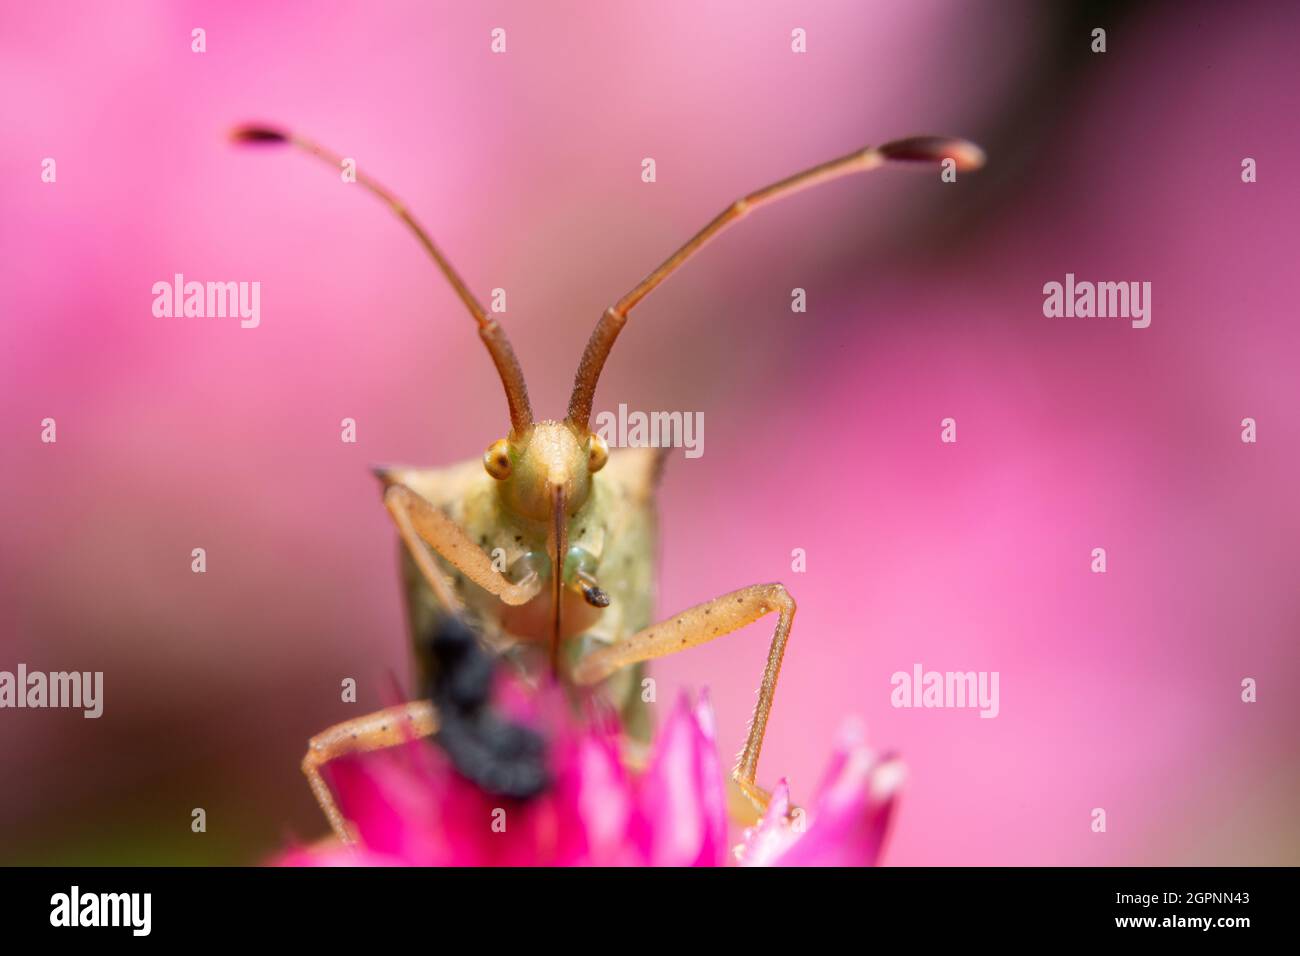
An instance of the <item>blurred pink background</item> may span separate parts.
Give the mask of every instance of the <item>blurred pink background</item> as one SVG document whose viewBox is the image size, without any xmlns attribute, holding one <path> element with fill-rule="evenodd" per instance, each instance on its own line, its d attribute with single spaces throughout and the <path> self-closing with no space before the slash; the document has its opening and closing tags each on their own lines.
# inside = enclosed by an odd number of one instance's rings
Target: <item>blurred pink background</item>
<svg viewBox="0 0 1300 956">
<path fill-rule="evenodd" d="M 414 243 L 373 200 L 298 154 L 231 148 L 224 131 L 243 120 L 277 121 L 320 139 L 395 189 L 427 224 L 482 300 L 498 285 L 539 414 L 560 416 L 580 350 L 599 313 L 736 195 L 864 144 L 924 131 L 969 136 L 988 148 L 990 168 L 945 185 L 930 171 L 891 169 L 835 183 L 754 215 L 639 307 L 603 378 L 596 407 L 704 411 L 705 456 L 671 461 L 663 491 L 660 610 L 664 615 L 752 582 L 784 580 L 800 604 L 759 774 L 809 798 L 844 719 L 862 717 L 876 746 L 902 752 L 910 777 L 886 859 L 891 864 L 1298 864 L 1300 434 L 1295 303 L 1296 8 L 1285 5 L 1152 5 L 1139 15 L 1033 3 L 382 4 L 5 3 L 0 8 L 0 113 L 9 144 L 0 156 L 0 402 L 0 668 L 104 670 L 105 714 L 0 710 L 0 862 L 257 862 L 288 839 L 325 831 L 297 767 L 307 736 L 386 701 L 389 677 L 410 678 L 392 529 L 367 466 L 385 461 L 434 465 L 474 456 L 506 430 L 505 403 L 470 321 Z M 685 687 L 711 687 L 727 752 L 739 749 L 766 651 L 770 620 L 656 667 L 662 704 Z M 1000 671 L 1001 715 L 890 707 L 890 674 L 919 662 L 928 669 Z M 1042 317 L 1042 285 L 1069 271 L 1082 279 L 1151 281 L 1153 323 Z M 151 285 L 179 271 L 191 279 L 262 282 L 262 321 L 154 318 Z M 1088 52 L 1092 27 L 1107 27 L 1109 53 Z M 359 681 L 358 705 L 339 702 L 340 679 Z M 341 418 L 358 420 L 358 444 L 339 442 Z M 1089 572 L 1093 547 L 1108 549 L 1108 574 Z M 207 809 L 208 833 L 190 833 L 190 808 Z M 793 287 L 808 289 L 808 314 L 790 313 Z M 508 53 L 491 55 L 489 31 L 506 28 Z M 1258 420 L 1258 444 L 1239 441 L 1244 416 Z M 38 440 L 45 416 L 58 420 L 58 444 Z M 208 573 L 190 573 L 193 547 L 207 548 Z M 808 53 L 790 52 L 791 28 L 807 29 Z M 944 417 L 958 420 L 958 443 L 939 443 Z M 1240 702 L 1242 678 L 1258 680 L 1258 703 Z M 191 28 L 207 30 L 207 53 L 190 52 Z M 1240 182 L 1245 156 L 1258 160 L 1259 182 Z M 1107 809 L 1107 833 L 1090 831 L 1092 808 Z M 656 158 L 658 182 L 640 182 L 644 156 Z M 791 573 L 791 549 L 807 550 L 807 573 Z M 57 160 L 57 183 L 40 181 L 42 158 Z"/>
</svg>

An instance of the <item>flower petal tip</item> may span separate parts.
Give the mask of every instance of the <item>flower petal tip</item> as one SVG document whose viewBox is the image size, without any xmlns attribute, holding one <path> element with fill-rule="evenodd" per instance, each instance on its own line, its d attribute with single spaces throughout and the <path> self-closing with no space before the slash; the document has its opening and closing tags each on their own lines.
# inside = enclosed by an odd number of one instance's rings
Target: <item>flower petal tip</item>
<svg viewBox="0 0 1300 956">
<path fill-rule="evenodd" d="M 853 717 L 844 721 L 839 732 L 839 746 L 845 750 L 853 750 L 865 746 L 868 738 L 865 721 L 857 717 Z"/>
<path fill-rule="evenodd" d="M 870 780 L 870 796 L 874 802 L 883 803 L 893 799 L 901 789 L 907 778 L 906 766 L 899 756 L 892 755 L 885 758 L 875 767 Z"/>
</svg>

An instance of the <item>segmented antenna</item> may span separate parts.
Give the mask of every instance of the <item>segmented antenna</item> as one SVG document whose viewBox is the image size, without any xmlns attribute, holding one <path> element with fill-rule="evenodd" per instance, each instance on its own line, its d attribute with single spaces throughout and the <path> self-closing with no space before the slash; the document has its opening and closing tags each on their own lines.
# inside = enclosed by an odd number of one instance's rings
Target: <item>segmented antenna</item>
<svg viewBox="0 0 1300 956">
<path fill-rule="evenodd" d="M 522 369 L 504 331 L 496 321 L 488 315 L 451 264 L 426 231 L 398 198 L 379 182 L 361 171 L 356 172 L 356 181 L 387 204 L 415 236 L 431 257 L 476 321 L 480 336 L 485 344 L 501 379 L 507 398 L 513 434 L 520 434 L 531 425 L 533 418 Z M 341 166 L 343 158 L 310 139 L 269 126 L 251 124 L 235 128 L 231 133 L 232 141 L 245 144 L 290 144 L 318 158 L 335 169 Z"/>
<path fill-rule="evenodd" d="M 952 158 L 957 169 L 963 171 L 976 169 L 983 165 L 985 157 L 981 149 L 970 141 L 946 137 L 923 136 L 893 141 L 876 148 L 866 148 L 808 169 L 747 195 L 729 206 L 602 315 L 591 335 L 580 361 L 569 406 L 568 421 L 583 431 L 588 429 L 596 385 L 607 358 L 632 309 L 691 256 L 726 227 L 764 204 L 847 174 L 872 170 L 889 160 L 937 162 Z"/>
</svg>

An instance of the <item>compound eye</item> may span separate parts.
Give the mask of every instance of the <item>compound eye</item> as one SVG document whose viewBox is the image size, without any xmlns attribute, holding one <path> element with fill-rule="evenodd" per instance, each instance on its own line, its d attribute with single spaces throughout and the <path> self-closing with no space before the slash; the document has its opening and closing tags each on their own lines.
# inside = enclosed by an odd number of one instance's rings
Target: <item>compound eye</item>
<svg viewBox="0 0 1300 956">
<path fill-rule="evenodd" d="M 492 444 L 486 451 L 483 459 L 485 469 L 490 476 L 499 481 L 509 477 L 511 470 L 511 463 L 509 453 L 509 442 L 505 439 L 500 439 Z"/>
<path fill-rule="evenodd" d="M 589 441 L 589 452 L 588 467 L 590 472 L 595 473 L 602 469 L 608 461 L 609 451 L 606 441 L 599 434 L 591 433 Z"/>
</svg>

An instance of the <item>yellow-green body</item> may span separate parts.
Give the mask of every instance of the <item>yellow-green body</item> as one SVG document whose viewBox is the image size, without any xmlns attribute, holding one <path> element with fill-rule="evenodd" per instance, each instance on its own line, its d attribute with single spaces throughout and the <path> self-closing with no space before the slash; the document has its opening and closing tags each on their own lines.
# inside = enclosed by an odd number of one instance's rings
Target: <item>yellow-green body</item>
<svg viewBox="0 0 1300 956">
<path fill-rule="evenodd" d="M 598 647 L 609 645 L 650 625 L 654 609 L 657 526 L 654 493 L 663 455 L 657 449 L 633 448 L 611 451 L 607 465 L 593 475 L 586 499 L 568 518 L 568 546 L 581 548 L 596 559 L 595 574 L 611 600 L 606 608 L 592 607 L 576 590 L 562 590 L 561 661 L 567 666 Z M 379 472 L 385 483 L 401 482 L 461 526 L 472 541 L 504 571 L 529 552 L 546 552 L 550 522 L 523 516 L 506 505 L 502 484 L 486 473 L 481 458 L 437 469 L 391 468 Z M 487 646 L 515 664 L 524 674 L 539 674 L 547 667 L 554 625 L 554 592 L 546 586 L 528 603 L 512 607 L 466 578 L 449 562 L 434 553 L 435 562 L 450 581 L 467 617 Z M 412 638 L 417 644 L 430 630 L 436 617 L 446 612 L 407 551 L 402 549 L 403 580 Z M 603 684 L 602 691 L 622 715 L 629 731 L 640 738 L 648 728 L 645 709 L 641 704 L 641 666 L 620 670 Z M 570 667 L 561 665 L 558 675 L 563 679 Z"/>
</svg>

